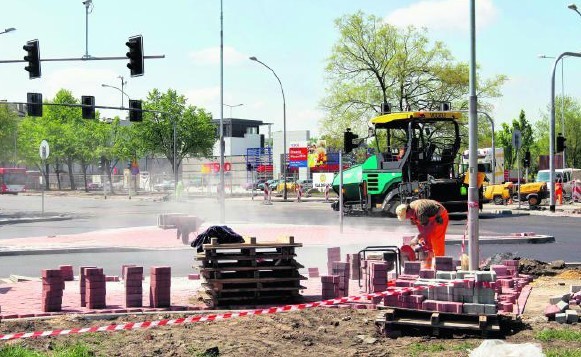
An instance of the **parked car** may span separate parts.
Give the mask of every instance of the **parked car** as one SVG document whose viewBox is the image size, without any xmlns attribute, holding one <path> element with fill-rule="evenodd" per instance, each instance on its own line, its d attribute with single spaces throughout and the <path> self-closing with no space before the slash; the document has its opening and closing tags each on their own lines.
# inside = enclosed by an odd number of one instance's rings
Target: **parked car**
<svg viewBox="0 0 581 357">
<path fill-rule="evenodd" d="M 278 181 L 277 179 L 271 179 L 266 181 L 266 183 L 268 183 L 270 189 L 273 190 L 273 189 L 276 190 L 276 188 Z M 264 190 L 265 181 L 257 185 L 257 187 L 258 190 Z"/>
<path fill-rule="evenodd" d="M 303 191 L 307 191 L 313 188 L 313 180 L 311 179 L 308 179 L 304 180 L 297 180 L 297 182 L 296 183 L 301 185 Z"/>
<path fill-rule="evenodd" d="M 173 180 L 165 180 L 160 183 L 157 184 L 153 186 L 154 191 L 159 192 L 161 192 L 170 191 L 174 189 L 174 185 L 175 185 Z"/>
<path fill-rule="evenodd" d="M 87 189 L 90 191 L 95 191 L 102 190 L 103 188 L 103 186 L 99 183 L 88 183 L 87 185 Z"/>
</svg>

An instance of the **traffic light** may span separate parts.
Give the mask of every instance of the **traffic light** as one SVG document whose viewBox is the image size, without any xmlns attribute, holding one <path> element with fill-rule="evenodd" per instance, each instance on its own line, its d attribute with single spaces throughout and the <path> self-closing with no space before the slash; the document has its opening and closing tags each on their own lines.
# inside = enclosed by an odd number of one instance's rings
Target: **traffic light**
<svg viewBox="0 0 581 357">
<path fill-rule="evenodd" d="M 95 100 L 94 96 L 82 96 L 81 101 L 83 106 L 82 109 L 82 118 L 85 119 L 95 119 Z"/>
<path fill-rule="evenodd" d="M 346 153 L 350 153 L 353 149 L 357 147 L 358 145 L 353 143 L 353 141 L 359 137 L 353 133 L 352 133 L 350 128 L 346 128 L 348 129 L 344 132 L 344 152 Z"/>
<path fill-rule="evenodd" d="M 566 139 L 561 133 L 558 133 L 557 137 L 556 146 L 556 151 L 557 153 L 562 152 L 566 149 L 565 143 Z"/>
<path fill-rule="evenodd" d="M 32 40 L 27 42 L 27 44 L 23 46 L 23 50 L 27 51 L 27 55 L 23 59 L 28 62 L 28 66 L 25 67 L 25 70 L 29 72 L 29 78 L 32 79 L 41 77 L 41 69 L 39 47 L 39 40 Z"/>
<path fill-rule="evenodd" d="M 42 117 L 43 114 L 42 95 L 41 93 L 27 93 L 27 111 L 29 116 L 36 117 Z"/>
<path fill-rule="evenodd" d="M 129 118 L 131 122 L 142 122 L 142 101 L 138 100 L 129 100 Z"/>
<path fill-rule="evenodd" d="M 527 150 L 525 153 L 525 155 L 523 161 L 523 166 L 527 168 L 530 167 L 531 156 L 530 151 Z"/>
<path fill-rule="evenodd" d="M 143 39 L 141 35 L 137 36 L 130 37 L 126 44 L 129 48 L 129 52 L 126 53 L 126 57 L 130 60 L 127 66 L 130 70 L 131 77 L 139 76 L 143 75 L 144 71 Z"/>
</svg>

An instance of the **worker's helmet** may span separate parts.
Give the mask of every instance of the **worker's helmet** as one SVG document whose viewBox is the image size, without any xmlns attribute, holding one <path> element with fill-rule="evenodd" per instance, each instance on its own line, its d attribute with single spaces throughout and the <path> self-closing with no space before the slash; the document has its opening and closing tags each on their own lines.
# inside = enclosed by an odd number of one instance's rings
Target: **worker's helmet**
<svg viewBox="0 0 581 357">
<path fill-rule="evenodd" d="M 406 211 L 407 213 L 408 205 L 406 204 L 400 204 L 396 209 L 396 214 L 398 218 L 400 221 L 404 221 L 406 218 Z"/>
</svg>

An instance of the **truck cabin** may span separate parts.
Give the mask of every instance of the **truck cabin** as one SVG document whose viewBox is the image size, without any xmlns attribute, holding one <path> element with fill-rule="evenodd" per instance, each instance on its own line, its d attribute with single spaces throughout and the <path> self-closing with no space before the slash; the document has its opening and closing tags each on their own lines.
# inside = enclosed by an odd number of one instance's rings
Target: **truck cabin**
<svg viewBox="0 0 581 357">
<path fill-rule="evenodd" d="M 401 172 L 403 181 L 427 181 L 429 176 L 437 178 L 448 178 L 454 175 L 454 162 L 460 146 L 460 137 L 458 121 L 462 113 L 454 112 L 403 112 L 383 115 L 373 119 L 372 123 L 374 128 L 375 144 L 378 155 L 378 168 L 387 172 Z"/>
</svg>

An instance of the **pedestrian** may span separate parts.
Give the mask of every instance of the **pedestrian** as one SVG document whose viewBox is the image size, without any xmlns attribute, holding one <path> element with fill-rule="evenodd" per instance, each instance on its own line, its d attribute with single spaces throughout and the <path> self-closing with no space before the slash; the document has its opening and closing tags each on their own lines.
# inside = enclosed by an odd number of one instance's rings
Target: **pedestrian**
<svg viewBox="0 0 581 357">
<path fill-rule="evenodd" d="M 423 250 L 427 253 L 425 259 L 425 267 L 432 267 L 431 261 L 433 256 L 445 256 L 445 236 L 449 220 L 447 211 L 442 204 L 434 200 L 426 199 L 419 199 L 407 204 L 401 204 L 396 209 L 397 218 L 401 221 L 408 219 L 418 228 L 420 241 L 423 241 Z"/>
</svg>

